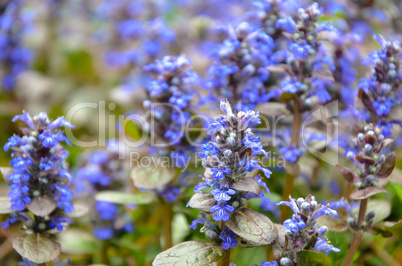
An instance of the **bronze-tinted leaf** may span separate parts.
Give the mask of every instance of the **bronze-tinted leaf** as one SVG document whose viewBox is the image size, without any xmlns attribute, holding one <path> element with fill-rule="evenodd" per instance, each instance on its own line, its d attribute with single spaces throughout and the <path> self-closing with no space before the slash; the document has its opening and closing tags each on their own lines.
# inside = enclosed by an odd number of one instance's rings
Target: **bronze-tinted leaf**
<svg viewBox="0 0 402 266">
<path fill-rule="evenodd" d="M 351 169 L 344 167 L 337 165 L 339 166 L 337 166 L 343 176 L 347 182 L 354 184 L 355 183 L 359 181 L 359 178 Z"/>
<path fill-rule="evenodd" d="M 330 80 L 330 81 L 334 82 L 334 78 L 332 73 L 329 71 L 325 71 L 325 70 L 323 71 L 317 71 L 313 72 L 313 74 L 312 75 L 318 78 Z"/>
<path fill-rule="evenodd" d="M 233 189 L 239 191 L 246 192 L 250 192 L 258 196 L 259 196 L 261 189 L 261 188 L 257 181 L 254 179 L 250 177 L 245 177 L 242 179 L 234 182 L 229 186 Z"/>
<path fill-rule="evenodd" d="M 266 116 L 274 116 L 283 115 L 290 116 L 291 114 L 291 112 L 287 109 L 286 104 L 282 103 L 277 103 L 269 102 L 271 103 L 259 104 L 257 108 L 256 106 L 256 111 L 258 111 Z"/>
<path fill-rule="evenodd" d="M 389 138 L 385 139 L 384 139 L 381 144 L 381 149 L 382 149 L 386 147 L 392 143 L 394 142 L 394 140 Z"/>
<path fill-rule="evenodd" d="M 275 258 L 278 259 L 282 258 L 282 254 L 285 249 L 286 243 L 286 234 L 285 236 L 286 229 L 284 228 L 282 224 L 275 224 L 276 227 L 278 231 L 278 235 L 277 239 L 273 245 L 272 244 L 273 253 Z"/>
<path fill-rule="evenodd" d="M 61 248 L 60 244 L 49 238 L 43 235 L 39 234 L 29 234 L 22 236 L 18 236 L 13 239 L 12 245 L 15 250 L 22 256 L 35 263 L 39 264 L 44 263 L 55 260 L 59 256 Z"/>
<path fill-rule="evenodd" d="M 331 262 L 328 256 L 327 256 L 323 253 L 313 251 L 309 250 L 302 250 L 300 254 L 299 265 L 318 266 L 330 266 L 331 264 Z"/>
<path fill-rule="evenodd" d="M 0 171 L 2 174 L 4 180 L 7 185 L 11 185 L 12 183 L 12 181 L 8 180 L 8 176 L 12 173 L 14 169 L 10 167 L 0 167 Z"/>
<path fill-rule="evenodd" d="M 400 119 L 402 116 L 402 106 L 395 106 L 395 108 L 394 106 L 389 114 L 388 113 L 388 118 L 391 120 L 400 120 Z"/>
<path fill-rule="evenodd" d="M 6 197 L 0 197 L 0 214 L 8 214 L 14 211 L 11 210 L 11 205 L 10 198 Z"/>
<path fill-rule="evenodd" d="M 386 156 L 386 160 L 385 161 L 375 175 L 378 178 L 385 178 L 389 176 L 392 172 L 395 166 L 396 160 L 396 154 L 394 151 Z"/>
<path fill-rule="evenodd" d="M 188 205 L 189 207 L 197 209 L 204 212 L 210 212 L 210 208 L 215 205 L 216 205 L 216 201 L 212 195 L 208 193 L 198 193 L 194 194 L 188 203 Z"/>
<path fill-rule="evenodd" d="M 57 202 L 55 200 L 50 198 L 46 196 L 42 197 L 36 197 L 32 199 L 30 203 L 26 205 L 27 209 L 37 216 L 43 217 L 48 215 L 55 210 L 57 206 Z"/>
<path fill-rule="evenodd" d="M 367 187 L 367 188 L 360 190 L 355 189 L 351 194 L 350 197 L 350 199 L 355 200 L 359 200 L 367 198 L 373 195 L 381 193 L 385 193 L 387 192 L 385 189 L 377 187 Z"/>
<path fill-rule="evenodd" d="M 335 218 L 331 215 L 328 216 L 324 215 L 317 219 L 317 223 L 321 226 L 327 226 L 330 231 L 338 232 L 342 232 L 348 229 L 348 226 L 344 217 L 341 217 Z"/>
<path fill-rule="evenodd" d="M 355 159 L 359 162 L 363 164 L 367 164 L 372 165 L 376 162 L 375 161 L 373 158 L 365 156 L 362 156 L 358 154 L 359 155 L 356 155 Z"/>
<path fill-rule="evenodd" d="M 267 70 L 271 72 L 278 73 L 287 73 L 285 72 L 290 71 L 290 69 L 289 65 L 285 64 L 275 64 L 277 65 L 273 65 L 266 67 Z"/>
<path fill-rule="evenodd" d="M 89 212 L 89 206 L 86 205 L 81 203 L 73 203 L 74 207 L 74 210 L 70 213 L 67 214 L 68 217 L 75 218 L 81 217 L 85 215 Z"/>
<path fill-rule="evenodd" d="M 157 255 L 152 265 L 156 266 L 163 265 L 177 265 L 175 266 L 184 265 L 196 265 L 194 266 L 208 265 L 214 262 L 218 261 L 222 258 L 224 254 L 224 250 L 220 245 L 216 245 L 212 243 L 207 242 L 195 241 L 187 241 L 179 244 Z"/>
<path fill-rule="evenodd" d="M 173 180 L 176 175 L 176 171 L 171 168 L 163 167 L 162 166 L 158 167 L 154 167 L 154 165 L 147 167 L 136 167 L 132 169 L 131 176 L 135 186 L 139 188 L 150 189 L 154 189 L 165 186 Z"/>
<path fill-rule="evenodd" d="M 394 168 L 393 172 L 391 174 L 386 180 L 388 180 L 390 182 L 397 184 L 402 185 L 402 170 L 398 169 L 399 168 Z"/>
<path fill-rule="evenodd" d="M 117 191 L 104 191 L 100 192 L 95 195 L 95 199 L 99 201 L 105 201 L 118 204 L 146 204 L 150 203 L 154 200 L 154 196 L 152 192 L 148 191 L 141 192 L 137 192 L 134 194 L 130 194 Z"/>
<path fill-rule="evenodd" d="M 256 243 L 262 245 L 267 245 L 271 244 L 276 240 L 278 235 L 278 231 L 276 227 L 268 217 L 260 213 L 246 208 L 242 208 L 234 212 L 231 216 L 229 220 L 225 222 L 225 225 L 235 233 L 248 241 Z"/>
</svg>

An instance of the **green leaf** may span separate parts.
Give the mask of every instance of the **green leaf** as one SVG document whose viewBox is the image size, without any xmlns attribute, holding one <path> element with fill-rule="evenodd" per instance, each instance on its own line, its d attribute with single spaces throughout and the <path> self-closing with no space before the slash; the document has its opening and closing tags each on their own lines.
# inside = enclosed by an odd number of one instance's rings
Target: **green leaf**
<svg viewBox="0 0 402 266">
<path fill-rule="evenodd" d="M 300 254 L 299 265 L 314 266 L 330 266 L 331 264 L 331 262 L 328 256 L 327 256 L 323 253 L 307 250 L 303 250 Z"/>
<path fill-rule="evenodd" d="M 144 192 L 136 192 L 135 194 L 131 194 L 115 191 L 102 191 L 104 192 L 100 192 L 95 195 L 95 199 L 98 201 L 105 201 L 118 204 L 146 204 L 150 203 L 154 200 L 154 196 L 152 192 L 148 191 Z"/>
<path fill-rule="evenodd" d="M 27 209 L 36 215 L 42 217 L 46 216 L 55 210 L 57 206 L 57 202 L 53 199 L 50 198 L 46 196 L 42 197 L 34 197 L 30 203 L 26 205 Z"/>
<path fill-rule="evenodd" d="M 23 236 L 18 236 L 13 239 L 12 245 L 15 250 L 23 257 L 35 263 L 39 264 L 55 260 L 59 256 L 61 248 L 60 244 L 49 238 L 43 235 L 39 234 L 28 234 Z"/>
<path fill-rule="evenodd" d="M 183 241 L 185 237 L 189 234 L 190 230 L 188 222 L 185 215 L 181 213 L 178 213 L 174 215 L 172 223 L 172 235 L 173 243 L 179 243 Z"/>
<path fill-rule="evenodd" d="M 0 197 L 0 214 L 8 214 L 14 212 L 11 209 L 11 205 L 10 198 L 6 197 Z"/>
<path fill-rule="evenodd" d="M 80 255 L 85 254 L 92 254 L 98 252 L 101 247 L 101 242 L 97 239 L 90 233 L 86 231 L 74 229 L 70 229 L 62 232 L 58 235 L 58 239 L 60 242 L 63 253 L 70 254 L 76 254 Z"/>
<path fill-rule="evenodd" d="M 160 162 L 162 166 L 156 167 L 153 165 L 146 167 L 136 167 L 132 169 L 131 176 L 135 186 L 139 188 L 150 189 L 155 189 L 159 187 L 163 187 L 172 181 L 176 175 L 176 171 L 170 168 L 163 167 L 163 162 Z M 154 159 L 157 160 L 159 159 Z"/>
<path fill-rule="evenodd" d="M 246 208 L 242 208 L 234 212 L 231 216 L 229 220 L 225 222 L 225 225 L 235 233 L 246 240 L 252 242 L 262 245 L 268 245 L 272 243 L 276 240 L 278 235 L 278 231 L 276 227 L 268 217 L 260 213 Z"/>
<path fill-rule="evenodd" d="M 177 245 L 157 255 L 152 264 L 156 266 L 163 265 L 205 265 L 210 264 L 219 260 L 223 257 L 224 251 L 222 247 L 211 243 L 198 241 L 187 241 L 189 242 L 184 242 Z"/>
<path fill-rule="evenodd" d="M 189 207 L 197 209 L 201 211 L 209 213 L 212 206 L 216 205 L 216 201 L 214 198 L 214 196 L 208 193 L 197 193 L 192 196 L 193 197 L 189 200 L 188 205 Z"/>
<path fill-rule="evenodd" d="M 384 237 L 390 237 L 397 231 L 402 227 L 402 221 L 394 222 L 386 221 L 375 225 L 371 228 L 370 232 L 374 234 L 380 234 Z"/>
</svg>

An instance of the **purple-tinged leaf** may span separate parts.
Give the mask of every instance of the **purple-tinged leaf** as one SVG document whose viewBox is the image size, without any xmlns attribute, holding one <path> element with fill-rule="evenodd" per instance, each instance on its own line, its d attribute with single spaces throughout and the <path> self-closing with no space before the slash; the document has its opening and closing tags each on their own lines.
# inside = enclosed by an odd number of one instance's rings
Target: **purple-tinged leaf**
<svg viewBox="0 0 402 266">
<path fill-rule="evenodd" d="M 275 242 L 272 246 L 274 256 L 276 259 L 280 259 L 282 256 L 283 250 L 285 250 L 286 242 L 286 236 L 285 234 L 286 230 L 283 226 L 282 224 L 275 224 L 276 227 L 278 232 L 278 236 L 276 241 Z"/>
<path fill-rule="evenodd" d="M 394 140 L 389 138 L 385 139 L 384 139 L 381 144 L 381 150 L 389 145 L 394 142 Z"/>
<path fill-rule="evenodd" d="M 55 210 L 57 206 L 57 202 L 53 199 L 46 196 L 42 197 L 36 197 L 32 199 L 30 203 L 26 205 L 27 209 L 37 216 L 43 217 L 48 215 Z"/>
<path fill-rule="evenodd" d="M 354 184 L 360 180 L 360 179 L 351 169 L 344 167 L 337 165 L 339 166 L 337 166 L 343 176 L 348 183 Z"/>
<path fill-rule="evenodd" d="M 60 244 L 45 236 L 40 234 L 27 234 L 23 236 L 18 236 L 13 239 L 12 245 L 15 250 L 23 257 L 34 263 L 39 264 L 48 262 L 53 261 L 59 256 L 61 249 Z"/>
<path fill-rule="evenodd" d="M 362 156 L 358 154 L 359 155 L 356 155 L 355 159 L 359 162 L 363 164 L 367 164 L 372 165 L 376 162 L 375 161 L 373 158 L 365 156 Z"/>
<path fill-rule="evenodd" d="M 394 169 L 396 161 L 396 154 L 397 153 L 393 152 L 389 154 L 388 154 L 385 161 L 375 175 L 378 178 L 386 178 L 391 175 L 391 174 Z"/>
<path fill-rule="evenodd" d="M 231 188 L 238 191 L 246 192 L 250 192 L 258 196 L 260 195 L 261 188 L 257 181 L 250 177 L 246 177 L 242 179 L 237 181 L 236 181 L 230 185 L 230 189 Z"/>
<path fill-rule="evenodd" d="M 246 208 L 242 208 L 234 212 L 231 216 L 229 220 L 225 222 L 225 225 L 236 234 L 248 241 L 253 242 L 257 244 L 263 245 L 267 245 L 271 244 L 276 240 L 278 235 L 278 231 L 276 227 L 272 221 L 266 216 L 260 213 Z"/>
<path fill-rule="evenodd" d="M 350 198 L 350 199 L 354 200 L 358 200 L 365 199 L 373 195 L 381 193 L 385 193 L 387 192 L 385 189 L 377 187 L 367 187 L 367 188 L 360 190 L 356 190 L 351 193 Z"/>
<path fill-rule="evenodd" d="M 210 213 L 210 208 L 216 205 L 216 201 L 214 198 L 214 196 L 208 193 L 198 193 L 194 194 L 188 203 L 188 206 L 192 208 L 194 208 L 207 213 Z"/>
<path fill-rule="evenodd" d="M 12 173 L 14 169 L 10 167 L 0 167 L 0 171 L 2 174 L 4 180 L 6 184 L 10 186 L 11 184 L 12 186 L 13 182 L 9 180 L 8 181 L 8 176 Z"/>
</svg>

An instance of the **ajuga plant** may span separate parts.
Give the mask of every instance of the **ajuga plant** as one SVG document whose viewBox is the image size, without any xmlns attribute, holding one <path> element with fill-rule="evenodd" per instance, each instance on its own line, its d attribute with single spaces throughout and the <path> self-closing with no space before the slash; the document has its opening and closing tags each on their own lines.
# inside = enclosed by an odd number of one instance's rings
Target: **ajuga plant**
<svg viewBox="0 0 402 266">
<path fill-rule="evenodd" d="M 75 209 L 71 202 L 72 195 L 69 186 L 73 178 L 67 167 L 65 160 L 69 153 L 62 147 L 61 142 L 70 143 L 59 128 L 63 127 L 74 128 L 72 124 L 61 117 L 53 121 L 49 119 L 46 113 L 40 113 L 36 116 L 32 117 L 26 112 L 14 117 L 12 121 L 22 120 L 28 126 L 21 128 L 22 136 L 13 135 L 4 146 L 5 151 L 11 151 L 12 159 L 10 163 L 12 168 L 2 168 L 3 175 L 7 180 L 10 187 L 9 200 L 12 204 L 7 206 L 6 199 L 2 199 L 2 210 L 10 213 L 8 218 L 2 222 L 2 228 L 18 222 L 22 223 L 24 232 L 23 236 L 16 236 L 13 241 L 13 247 L 21 256 L 35 263 L 42 263 L 54 260 L 60 254 L 60 244 L 53 240 L 53 235 L 58 231 L 62 231 L 71 221 L 69 215 Z"/>
<path fill-rule="evenodd" d="M 4 10 L 0 16 L 0 49 L 3 51 L 0 56 L 2 86 L 3 90 L 10 91 L 15 87 L 18 75 L 27 69 L 34 53 L 31 50 L 24 46 L 23 41 L 24 37 L 32 26 L 32 14 L 22 11 L 25 0 L 12 0 L 14 1 L 9 1 Z"/>
<path fill-rule="evenodd" d="M 356 140 L 357 152 L 349 151 L 346 157 L 351 160 L 354 165 L 354 169 L 338 166 L 343 176 L 348 183 L 348 190 L 345 195 L 354 200 L 360 200 L 360 205 L 357 219 L 352 216 L 343 221 L 345 225 L 349 225 L 350 228 L 356 231 L 356 234 L 344 263 L 351 263 L 354 253 L 357 249 L 363 232 L 369 230 L 376 212 L 366 213 L 368 198 L 376 194 L 387 192 L 383 187 L 388 181 L 388 178 L 391 174 L 395 166 L 395 153 L 386 151 L 386 146 L 393 141 L 390 139 L 385 139 L 381 132 L 381 129 L 372 124 L 365 126 L 363 132 L 358 133 Z M 347 215 L 351 215 L 351 207 L 341 202 L 333 204 L 336 207 L 340 207 L 346 210 Z M 354 191 L 348 195 L 354 187 Z"/>
<path fill-rule="evenodd" d="M 316 106 L 321 103 L 326 103 L 332 99 L 326 88 L 333 77 L 332 71 L 336 69 L 325 42 L 320 37 L 320 32 L 337 31 L 330 23 L 318 23 L 323 11 L 316 2 L 306 8 L 299 8 L 295 17 L 283 17 L 277 20 L 276 27 L 281 29 L 287 40 L 284 45 L 283 49 L 277 52 L 275 57 L 279 64 L 267 68 L 272 71 L 283 72 L 280 78 L 281 100 L 286 102 L 293 115 L 293 123 L 291 131 L 291 139 L 287 146 L 279 148 L 292 160 L 288 162 L 285 187 L 283 195 L 284 200 L 292 193 L 294 180 L 297 175 L 297 168 L 295 164 L 302 153 L 299 147 L 301 127 L 302 123 L 303 115 Z M 288 210 L 282 209 L 282 222 L 288 215 Z"/>
<path fill-rule="evenodd" d="M 276 260 L 271 262 L 263 262 L 262 265 L 279 265 L 283 266 L 304 265 L 305 262 L 302 257 L 302 251 L 312 250 L 318 252 L 324 252 L 327 256 L 331 251 L 338 252 L 341 250 L 331 245 L 325 235 L 328 230 L 327 225 L 319 226 L 317 222 L 318 218 L 325 215 L 328 216 L 338 217 L 338 213 L 327 206 L 324 206 L 316 201 L 314 196 L 309 195 L 305 199 L 301 198 L 296 200 L 290 197 L 290 201 L 284 201 L 277 203 L 280 205 L 284 205 L 290 208 L 294 213 L 291 219 L 285 220 L 282 227 L 277 225 L 279 233 L 278 239 L 273 246 L 274 255 Z"/>
<path fill-rule="evenodd" d="M 196 194 L 188 201 L 188 206 L 203 211 L 202 218 L 194 220 L 190 227 L 196 229 L 198 223 L 203 225 L 201 230 L 213 243 L 193 241 L 182 243 L 158 255 L 154 262 L 155 266 L 163 262 L 203 265 L 222 259 L 223 265 L 230 265 L 230 249 L 236 247 L 239 243 L 243 246 L 269 245 L 275 241 L 277 236 L 277 229 L 267 216 L 246 208 L 247 200 L 255 197 L 265 198 L 264 192 L 269 193 L 267 186 L 262 180 L 261 176 L 252 173 L 256 170 L 261 171 L 266 177 L 270 177 L 271 171 L 261 165 L 256 155 L 267 156 L 267 152 L 263 150 L 259 137 L 255 136 L 249 127 L 251 123 L 260 123 L 259 112 L 249 111 L 233 111 L 228 102 L 221 101 L 220 108 L 226 113 L 211 121 L 208 133 L 213 139 L 206 144 L 202 145 L 203 152 L 201 154 L 203 165 L 206 169 L 202 182 L 195 186 L 194 190 Z M 212 221 L 206 218 L 206 214 L 212 215 Z M 183 253 L 183 256 L 171 256 L 176 253 Z"/>
<path fill-rule="evenodd" d="M 255 108 L 256 104 L 268 102 L 271 99 L 279 96 L 279 91 L 275 90 L 271 91 L 267 89 L 270 74 L 266 67 L 271 64 L 270 56 L 275 46 L 273 39 L 263 31 L 259 30 L 255 30 L 246 22 L 242 22 L 235 30 L 229 26 L 227 29 L 228 38 L 217 48 L 213 59 L 214 61 L 207 71 L 208 77 L 205 86 L 210 92 L 208 99 L 212 99 L 216 101 L 222 98 L 226 98 L 235 105 L 235 107 L 244 110 L 250 110 Z"/>
<path fill-rule="evenodd" d="M 166 212 L 163 220 L 165 225 L 164 229 L 165 235 L 165 248 L 171 247 L 171 237 L 172 203 L 180 193 L 182 184 L 181 179 L 177 178 L 178 169 L 187 165 L 190 159 L 190 155 L 194 148 L 189 145 L 184 133 L 185 126 L 189 123 L 191 115 L 196 110 L 192 104 L 196 94 L 194 89 L 200 83 L 200 78 L 197 73 L 191 70 L 191 60 L 183 55 L 173 57 L 167 56 L 162 59 L 148 65 L 144 66 L 144 71 L 154 76 L 145 86 L 147 99 L 142 103 L 147 112 L 145 115 L 148 123 L 142 128 L 145 135 L 149 135 L 152 143 L 148 143 L 149 145 L 148 153 L 153 156 L 161 159 L 166 163 L 167 161 L 167 167 L 158 166 L 158 170 L 155 173 L 141 166 L 133 169 L 132 174 L 135 186 L 141 189 L 150 189 L 155 191 L 166 206 L 163 208 Z"/>
<path fill-rule="evenodd" d="M 127 181 L 128 169 L 124 159 L 119 159 L 119 152 L 110 148 L 106 150 L 98 150 L 93 152 L 88 158 L 84 166 L 78 170 L 76 176 L 75 189 L 77 194 L 82 194 L 93 195 L 97 193 L 111 190 L 118 191 L 127 189 Z M 124 212 L 124 208 L 118 204 L 100 200 L 96 200 L 94 206 L 95 213 L 92 213 L 91 219 L 94 225 L 93 234 L 101 240 L 110 239 L 125 232 L 130 233 L 134 231 L 134 225 L 132 219 Z"/>
<path fill-rule="evenodd" d="M 395 124 L 401 126 L 400 107 L 402 98 L 401 89 L 402 72 L 401 63 L 401 49 L 399 41 L 387 41 L 384 37 L 374 35 L 374 39 L 376 39 L 381 46 L 381 50 L 377 51 L 372 51 L 368 57 L 364 62 L 373 66 L 370 72 L 370 77 L 362 79 L 358 86 L 361 89 L 359 95 L 365 107 L 368 111 L 370 115 L 369 117 L 371 121 L 366 121 L 376 123 L 378 127 L 383 128 L 382 133 L 385 137 L 390 137 L 392 134 L 391 130 Z"/>
</svg>

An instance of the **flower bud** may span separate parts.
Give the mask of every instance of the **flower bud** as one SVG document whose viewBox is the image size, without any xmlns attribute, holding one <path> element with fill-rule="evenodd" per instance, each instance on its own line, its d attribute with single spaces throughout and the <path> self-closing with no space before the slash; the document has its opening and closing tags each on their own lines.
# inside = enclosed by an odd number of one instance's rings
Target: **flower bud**
<svg viewBox="0 0 402 266">
<path fill-rule="evenodd" d="M 281 258 L 280 263 L 281 266 L 292 266 L 293 264 L 290 259 L 286 258 Z"/>
<path fill-rule="evenodd" d="M 326 234 L 326 233 L 328 230 L 327 226 L 321 226 L 318 231 L 319 236 L 321 236 L 325 234 Z"/>
</svg>

